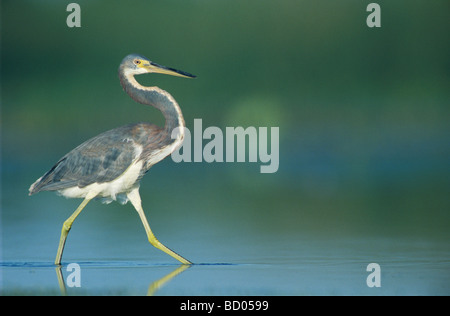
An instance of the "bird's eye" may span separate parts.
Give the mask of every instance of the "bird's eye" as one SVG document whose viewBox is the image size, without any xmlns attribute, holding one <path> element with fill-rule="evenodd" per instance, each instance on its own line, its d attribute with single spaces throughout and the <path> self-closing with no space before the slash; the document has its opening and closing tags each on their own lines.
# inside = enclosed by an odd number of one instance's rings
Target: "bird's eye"
<svg viewBox="0 0 450 316">
<path fill-rule="evenodd" d="M 140 60 L 136 60 L 133 62 L 137 65 L 141 64 L 141 61 Z"/>
</svg>

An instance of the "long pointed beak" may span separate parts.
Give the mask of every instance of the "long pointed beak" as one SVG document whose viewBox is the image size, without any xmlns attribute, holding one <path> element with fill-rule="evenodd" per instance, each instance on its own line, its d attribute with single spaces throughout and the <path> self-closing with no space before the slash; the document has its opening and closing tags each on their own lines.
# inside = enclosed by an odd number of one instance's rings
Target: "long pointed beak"
<svg viewBox="0 0 450 316">
<path fill-rule="evenodd" d="M 154 73 L 159 73 L 164 74 L 181 77 L 188 78 L 196 78 L 196 76 L 189 73 L 164 66 L 157 64 L 153 62 L 149 62 L 148 64 L 143 65 L 143 68 L 147 69 L 149 72 Z"/>
</svg>

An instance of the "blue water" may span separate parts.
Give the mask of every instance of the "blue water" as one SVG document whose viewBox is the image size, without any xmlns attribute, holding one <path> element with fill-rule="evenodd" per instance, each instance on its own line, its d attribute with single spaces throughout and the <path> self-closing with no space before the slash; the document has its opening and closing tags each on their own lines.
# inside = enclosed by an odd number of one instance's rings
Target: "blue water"
<svg viewBox="0 0 450 316">
<path fill-rule="evenodd" d="M 280 174 L 268 179 L 253 175 L 254 169 L 242 169 L 242 174 L 205 166 L 195 167 L 174 165 L 169 162 L 151 171 L 140 184 L 143 206 L 153 231 L 161 242 L 195 264 L 185 270 L 175 260 L 149 244 L 139 217 L 130 204 L 90 202 L 74 223 L 67 240 L 60 269 L 53 265 L 63 222 L 76 208 L 81 201 L 65 199 L 47 191 L 28 197 L 27 188 L 42 171 L 40 167 L 25 174 L 20 172 L 23 168 L 4 168 L 2 195 L 1 290 L 3 295 L 27 294 L 36 295 L 343 295 L 450 295 L 450 253 L 448 239 L 448 216 L 444 206 L 447 199 L 437 187 L 415 194 L 415 188 L 406 182 L 400 186 L 394 182 L 383 180 L 387 188 L 354 185 L 351 181 L 341 188 L 323 186 L 321 191 L 314 189 L 318 183 L 295 182 L 295 177 L 284 177 Z M 367 266 L 371 263 L 378 263 L 381 287 L 369 287 Z M 70 287 L 71 272 L 66 269 L 72 262 L 80 266 L 80 287 Z"/>
<path fill-rule="evenodd" d="M 88 240 L 74 234 L 68 242 L 61 270 L 63 276 L 58 278 L 58 269 L 52 263 L 57 240 L 48 243 L 55 247 L 41 245 L 47 242 L 40 238 L 28 239 L 29 254 L 27 258 L 22 244 L 14 250 L 5 251 L 8 258 L 1 263 L 2 277 L 2 291 L 6 294 L 91 295 L 301 295 L 446 295 L 450 294 L 449 257 L 446 244 L 410 240 L 374 238 L 361 239 L 347 238 L 320 239 L 315 236 L 302 235 L 278 237 L 268 235 L 264 237 L 247 235 L 243 238 L 213 233 L 207 238 L 192 235 L 181 237 L 177 242 L 175 237 L 169 239 L 168 243 L 196 264 L 185 269 L 169 257 L 146 243 L 143 235 L 139 234 L 143 242 L 133 241 L 119 233 L 117 238 Z M 380 264 L 381 287 L 368 288 L 367 279 L 370 273 L 366 271 L 367 265 L 373 262 Z M 69 287 L 67 282 L 73 270 L 67 271 L 68 263 L 77 263 L 80 267 L 80 287 Z M 154 289 L 158 281 L 180 268 L 184 270 Z M 65 285 L 64 291 L 60 286 L 60 278 Z M 16 261 L 10 260 L 14 253 Z"/>
</svg>

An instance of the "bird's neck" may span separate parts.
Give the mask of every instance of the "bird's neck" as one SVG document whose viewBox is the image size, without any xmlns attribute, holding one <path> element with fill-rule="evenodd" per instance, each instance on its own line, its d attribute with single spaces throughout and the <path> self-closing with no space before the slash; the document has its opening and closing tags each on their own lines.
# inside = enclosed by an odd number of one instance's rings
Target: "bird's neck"
<svg viewBox="0 0 450 316">
<path fill-rule="evenodd" d="M 168 132 L 169 137 L 171 136 L 172 132 L 175 128 L 179 128 L 179 133 L 185 134 L 184 133 L 185 122 L 180 107 L 174 98 L 167 92 L 157 87 L 145 87 L 139 84 L 133 75 L 124 73 L 123 71 L 119 71 L 120 82 L 123 88 L 133 100 L 142 104 L 150 105 L 160 110 L 163 114 L 165 118 L 165 131 Z"/>
</svg>

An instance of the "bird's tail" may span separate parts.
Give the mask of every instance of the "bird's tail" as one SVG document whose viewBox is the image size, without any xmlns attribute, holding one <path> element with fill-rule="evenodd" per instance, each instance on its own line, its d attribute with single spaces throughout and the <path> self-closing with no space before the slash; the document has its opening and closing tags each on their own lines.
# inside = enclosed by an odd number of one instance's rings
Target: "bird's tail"
<svg viewBox="0 0 450 316">
<path fill-rule="evenodd" d="M 40 190 L 37 187 L 37 185 L 41 182 L 42 178 L 41 176 L 40 178 L 31 185 L 29 189 L 29 194 L 30 196 L 33 195 L 33 194 L 38 192 Z"/>
</svg>

